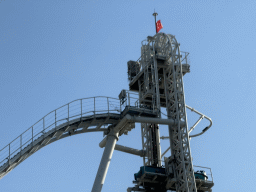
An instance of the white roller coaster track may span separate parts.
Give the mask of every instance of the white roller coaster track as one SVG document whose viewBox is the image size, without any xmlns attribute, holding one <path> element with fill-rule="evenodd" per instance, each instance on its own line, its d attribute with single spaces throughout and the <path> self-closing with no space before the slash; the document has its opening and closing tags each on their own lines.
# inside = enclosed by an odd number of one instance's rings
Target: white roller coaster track
<svg viewBox="0 0 256 192">
<path fill-rule="evenodd" d="M 0 151 L 0 179 L 8 173 L 23 161 L 38 150 L 51 143 L 68 136 L 88 132 L 107 131 L 107 127 L 110 125 L 117 124 L 120 120 L 122 107 L 118 99 L 107 97 L 90 97 L 92 98 L 87 98 L 75 100 L 52 111 L 42 118 L 11 142 L 2 149 Z"/>
</svg>

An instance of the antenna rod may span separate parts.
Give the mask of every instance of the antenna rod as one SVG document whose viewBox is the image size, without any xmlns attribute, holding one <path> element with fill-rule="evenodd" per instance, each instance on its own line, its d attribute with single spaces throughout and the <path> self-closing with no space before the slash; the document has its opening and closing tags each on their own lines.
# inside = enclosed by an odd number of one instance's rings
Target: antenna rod
<svg viewBox="0 0 256 192">
<path fill-rule="evenodd" d="M 155 24 L 156 34 L 157 32 L 156 20 L 156 16 L 159 14 L 155 12 L 155 9 L 153 15 L 155 18 Z"/>
</svg>

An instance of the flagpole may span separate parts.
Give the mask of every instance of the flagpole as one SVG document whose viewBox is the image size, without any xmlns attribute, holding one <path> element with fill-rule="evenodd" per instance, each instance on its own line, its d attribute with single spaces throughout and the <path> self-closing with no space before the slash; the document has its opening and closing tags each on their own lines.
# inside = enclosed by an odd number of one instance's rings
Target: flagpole
<svg viewBox="0 0 256 192">
<path fill-rule="evenodd" d="M 155 9 L 153 15 L 155 18 L 155 23 L 156 33 L 157 35 L 157 31 L 156 20 L 156 16 L 158 15 L 155 11 Z"/>
</svg>

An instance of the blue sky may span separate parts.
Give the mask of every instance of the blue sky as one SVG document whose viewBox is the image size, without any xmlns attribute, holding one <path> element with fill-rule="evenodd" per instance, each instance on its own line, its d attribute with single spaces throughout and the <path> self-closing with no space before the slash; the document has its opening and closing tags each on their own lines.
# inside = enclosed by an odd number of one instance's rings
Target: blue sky
<svg viewBox="0 0 256 192">
<path fill-rule="evenodd" d="M 128 89 L 127 70 L 127 60 L 137 60 L 140 56 L 141 41 L 149 35 L 155 35 L 153 12 L 155 8 L 163 25 L 161 32 L 175 35 L 180 44 L 181 50 L 190 52 L 191 73 L 184 75 L 184 86 L 187 105 L 191 106 L 213 119 L 213 127 L 202 136 L 191 140 L 191 151 L 194 164 L 212 168 L 215 185 L 212 191 L 253 191 L 256 180 L 253 174 L 255 170 L 255 125 L 254 121 L 256 113 L 255 97 L 256 93 L 255 59 L 256 52 L 255 1 L 150 1 L 78 1 L 47 1 L 0 0 L 0 119 L 1 123 L 0 148 L 6 145 L 24 131 L 49 112 L 73 100 L 93 96 L 108 96 L 117 98 L 121 89 Z M 103 151 L 97 144 L 103 139 L 102 133 L 86 133 L 58 141 L 40 150 L 23 162 L 0 181 L 1 192 L 48 192 L 91 191 L 94 180 Z M 142 158 L 117 151 L 114 152 L 102 192 L 124 191 L 132 185 L 133 175 L 143 163 Z M 135 129 L 126 136 L 122 136 L 117 143 L 141 150 L 140 124 Z M 197 120 L 188 110 L 188 122 L 190 126 Z M 205 119 L 194 131 L 199 132 L 208 123 Z M 161 136 L 167 136 L 167 128 L 163 126 L 159 128 Z M 168 140 L 162 140 L 161 144 L 164 151 L 168 146 Z"/>
</svg>

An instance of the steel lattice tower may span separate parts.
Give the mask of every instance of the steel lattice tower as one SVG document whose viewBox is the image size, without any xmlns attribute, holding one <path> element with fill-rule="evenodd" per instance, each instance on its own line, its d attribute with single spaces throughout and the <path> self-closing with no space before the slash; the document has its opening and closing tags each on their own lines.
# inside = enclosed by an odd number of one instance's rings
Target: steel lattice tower
<svg viewBox="0 0 256 192">
<path fill-rule="evenodd" d="M 171 119 L 177 123 L 173 126 L 169 125 L 169 132 L 171 151 L 171 156 L 168 161 L 169 168 L 174 171 L 174 177 L 168 181 L 169 187 L 175 184 L 177 192 L 189 192 L 196 191 L 196 186 L 190 149 L 187 123 L 185 99 L 183 84 L 183 76 L 189 69 L 189 65 L 186 63 L 182 65 L 179 44 L 173 35 L 161 33 L 157 33 L 154 37 L 148 37 L 147 40 L 142 42 L 141 57 L 139 62 L 128 61 L 128 70 L 130 81 L 130 91 L 139 91 L 140 105 L 147 108 L 151 108 L 157 110 L 159 119 L 161 116 L 161 107 L 165 107 L 167 111 L 168 119 Z M 161 165 L 161 151 L 159 133 L 159 127 L 157 124 L 141 123 L 142 141 L 142 148 L 148 152 L 144 158 L 144 165 L 158 166 L 159 168 Z M 136 75 L 132 75 L 132 68 L 136 69 Z"/>
</svg>

